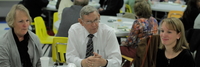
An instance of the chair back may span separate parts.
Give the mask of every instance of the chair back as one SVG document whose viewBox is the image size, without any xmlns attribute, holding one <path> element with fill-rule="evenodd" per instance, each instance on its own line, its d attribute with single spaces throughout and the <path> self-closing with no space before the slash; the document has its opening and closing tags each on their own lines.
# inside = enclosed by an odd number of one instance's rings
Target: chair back
<svg viewBox="0 0 200 67">
<path fill-rule="evenodd" d="M 173 17 L 177 18 L 181 18 L 183 15 L 183 11 L 179 11 L 171 10 L 173 11 L 169 11 L 167 18 Z"/>
<path fill-rule="evenodd" d="M 52 59 L 54 62 L 61 63 L 65 63 L 66 62 L 66 58 L 65 55 L 66 57 L 65 53 L 66 55 L 67 44 L 68 38 L 66 37 L 55 37 L 53 38 L 52 51 Z"/>
<path fill-rule="evenodd" d="M 38 16 L 39 17 L 35 17 L 34 20 L 35 24 L 35 28 L 36 30 L 35 31 L 37 32 L 35 32 L 37 36 L 38 36 L 40 40 L 45 39 L 48 37 L 48 36 L 46 28 L 44 21 L 42 17 Z"/>
<path fill-rule="evenodd" d="M 58 17 L 58 12 L 54 12 L 53 17 L 53 24 L 60 19 Z M 53 26 L 53 30 L 54 34 L 57 34 L 58 30 Z"/>
<path fill-rule="evenodd" d="M 130 5 L 126 4 L 125 5 L 125 12 L 132 13 L 132 9 L 131 9 Z"/>
</svg>

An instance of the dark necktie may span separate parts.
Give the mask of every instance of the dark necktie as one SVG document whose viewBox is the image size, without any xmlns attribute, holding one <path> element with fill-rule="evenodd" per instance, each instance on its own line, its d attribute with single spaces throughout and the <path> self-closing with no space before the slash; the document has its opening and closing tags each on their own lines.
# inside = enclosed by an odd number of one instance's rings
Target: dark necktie
<svg viewBox="0 0 200 67">
<path fill-rule="evenodd" d="M 85 59 L 86 58 L 93 55 L 94 50 L 93 49 L 93 43 L 92 38 L 95 36 L 92 34 L 90 34 L 88 35 L 89 39 L 87 45 L 86 55 Z"/>
</svg>

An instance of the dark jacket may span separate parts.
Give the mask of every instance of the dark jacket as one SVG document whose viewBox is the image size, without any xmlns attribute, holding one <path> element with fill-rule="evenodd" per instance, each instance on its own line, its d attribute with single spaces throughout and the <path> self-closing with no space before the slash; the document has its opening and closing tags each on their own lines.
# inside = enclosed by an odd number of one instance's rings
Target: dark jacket
<svg viewBox="0 0 200 67">
<path fill-rule="evenodd" d="M 200 35 L 199 35 L 200 33 L 200 29 L 189 29 L 189 31 L 187 31 L 186 36 L 187 40 L 189 44 L 190 50 L 192 52 L 196 51 L 195 58 L 196 67 L 200 67 L 199 61 L 200 63 Z"/>
<path fill-rule="evenodd" d="M 116 16 L 117 12 L 118 14 L 119 12 L 122 7 L 124 3 L 124 0 L 100 0 L 99 3 L 100 3 L 100 7 L 104 8 L 102 7 L 107 6 L 105 10 L 99 12 L 101 16 L 102 15 L 105 15 Z"/>
<path fill-rule="evenodd" d="M 24 0 L 19 3 L 22 4 L 28 9 L 29 13 L 32 18 L 32 19 L 36 17 L 37 16 L 42 16 L 40 15 L 44 12 L 42 12 L 42 8 L 46 7 L 48 5 L 49 1 L 50 0 Z"/>
<path fill-rule="evenodd" d="M 158 35 L 153 35 L 153 36 L 143 39 L 142 39 L 138 45 L 137 49 L 136 52 L 137 50 L 136 54 L 136 58 L 133 60 L 135 60 L 134 63 L 134 67 L 156 67 L 156 58 L 158 49 L 160 42 L 160 36 Z"/>
</svg>

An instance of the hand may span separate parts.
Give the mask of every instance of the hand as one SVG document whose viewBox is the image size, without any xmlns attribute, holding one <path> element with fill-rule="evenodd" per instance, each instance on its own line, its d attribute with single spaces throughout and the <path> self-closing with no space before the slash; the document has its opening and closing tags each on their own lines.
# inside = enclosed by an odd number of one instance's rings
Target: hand
<svg viewBox="0 0 200 67">
<path fill-rule="evenodd" d="M 96 54 L 98 53 L 93 52 L 94 56 L 89 57 L 88 60 L 89 60 L 88 64 L 90 64 L 89 67 L 94 67 L 105 66 L 107 62 L 105 58 L 104 60 L 101 56 L 102 55 Z"/>
<path fill-rule="evenodd" d="M 82 67 L 94 67 L 93 60 L 90 60 L 96 58 L 93 56 L 91 56 L 87 58 L 82 60 L 81 63 Z"/>
<path fill-rule="evenodd" d="M 105 10 L 102 8 L 97 9 L 100 11 L 101 11 Z"/>
</svg>

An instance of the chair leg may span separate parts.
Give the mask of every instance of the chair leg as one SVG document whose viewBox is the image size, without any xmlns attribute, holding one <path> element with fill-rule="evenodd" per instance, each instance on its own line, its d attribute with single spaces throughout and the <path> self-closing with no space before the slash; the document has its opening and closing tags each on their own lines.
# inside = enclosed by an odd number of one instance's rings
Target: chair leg
<svg viewBox="0 0 200 67">
<path fill-rule="evenodd" d="M 127 61 L 128 60 L 123 60 L 125 61 L 121 64 L 122 66 L 123 67 L 123 66 Z"/>
</svg>

